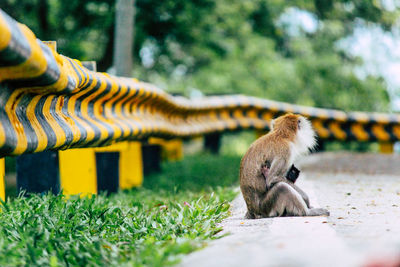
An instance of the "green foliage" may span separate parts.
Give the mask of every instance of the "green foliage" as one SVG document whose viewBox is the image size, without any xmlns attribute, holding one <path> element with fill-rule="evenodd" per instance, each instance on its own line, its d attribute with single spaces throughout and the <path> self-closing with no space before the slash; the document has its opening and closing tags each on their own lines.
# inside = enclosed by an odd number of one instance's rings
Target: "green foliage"
<svg viewBox="0 0 400 267">
<path fill-rule="evenodd" d="M 185 155 L 185 160 L 167 163 L 163 163 L 162 169 L 162 173 L 158 174 L 150 175 L 144 179 L 144 187 L 156 189 L 162 188 L 177 192 L 188 189 L 195 192 L 200 192 L 206 190 L 216 190 L 220 187 L 229 187 L 238 182 L 239 172 L 238 174 L 241 157 L 236 155 L 228 156 L 230 155 L 221 156 L 209 154 Z"/>
<path fill-rule="evenodd" d="M 84 60 L 96 60 L 101 61 L 103 56 L 107 51 L 107 43 L 112 36 L 113 23 L 114 17 L 114 0 L 94 0 L 90 1 L 72 0 L 67 1 L 53 0 L 3 0 L 1 8 L 11 16 L 20 22 L 28 25 L 41 40 L 56 40 L 59 52 L 73 58 Z"/>
<path fill-rule="evenodd" d="M 244 155 L 252 143 L 256 140 L 257 136 L 253 129 L 247 131 L 243 131 L 231 133 L 225 133 L 222 137 L 221 154 L 226 155 L 237 158 L 235 161 L 239 162 L 240 158 Z"/>
<path fill-rule="evenodd" d="M 238 93 L 306 105 L 347 110 L 388 111 L 388 96 L 385 83 L 378 77 L 368 77 L 361 79 L 354 75 L 354 69 L 363 64 L 360 59 L 350 57 L 336 45 L 338 41 L 350 35 L 360 20 L 377 24 L 389 31 L 399 17 L 399 11 L 384 9 L 383 1 L 345 0 L 336 1 L 326 0 L 307 1 L 299 0 L 289 2 L 281 0 L 274 1 L 260 0 L 249 1 L 233 0 L 206 1 L 184 0 L 136 0 L 136 13 L 134 55 L 134 76 L 154 83 L 168 91 L 188 95 L 194 87 L 208 94 Z M 104 71 L 112 64 L 113 38 L 114 0 L 67 0 L 4 0 L 2 8 L 12 16 L 31 27 L 41 39 L 57 40 L 60 53 L 83 60 L 98 60 L 98 69 Z M 290 9 L 307 11 L 315 17 L 319 27 L 313 32 L 300 31 L 295 35 L 289 34 L 286 26 L 278 23 L 282 15 Z M 144 59 L 147 52 L 147 63 Z"/>
<path fill-rule="evenodd" d="M 358 79 L 353 72 L 354 68 L 363 64 L 360 60 L 347 57 L 337 46 L 337 41 L 352 33 L 355 18 L 375 22 L 389 29 L 399 14 L 395 12 L 388 12 L 374 2 L 354 1 L 333 2 L 329 1 L 293 1 L 290 6 L 284 1 L 259 1 L 216 1 L 214 7 L 192 31 L 201 33 L 195 43 L 183 43 L 176 39 L 170 40 L 169 53 L 159 48 L 154 51 L 155 63 L 151 68 L 136 68 L 136 76 L 146 78 L 171 91 L 189 95 L 192 87 L 208 94 L 232 94 L 239 93 L 305 105 L 348 110 L 377 111 L 387 111 L 389 101 L 385 83 L 381 78 L 369 77 Z M 307 33 L 300 31 L 298 35 L 293 36 L 287 33 L 284 27 L 278 25 L 277 20 L 289 7 L 295 7 L 309 11 L 317 17 L 319 26 L 315 32 Z"/>
<path fill-rule="evenodd" d="M 208 181 L 218 181 L 220 185 L 231 186 L 238 177 L 233 175 L 238 166 L 231 164 L 224 165 L 225 172 L 214 173 L 205 168 L 197 167 L 202 165 L 215 171 L 217 165 L 227 163 L 227 158 L 207 155 L 185 159 L 182 163 L 165 164 L 163 174 L 154 177 L 152 182 L 146 181 L 145 188 L 122 192 L 107 198 L 103 195 L 87 198 L 54 196 L 50 194 L 39 196 L 19 197 L 2 204 L 0 215 L 0 266 L 168 266 L 177 263 L 183 255 L 203 246 L 207 240 L 215 238 L 215 234 L 221 230 L 216 224 L 228 215 L 229 203 L 236 194 L 231 187 L 222 188 L 215 182 L 207 189 L 202 188 Z M 177 167 L 187 165 L 194 167 L 195 172 L 185 172 L 184 178 Z"/>
</svg>

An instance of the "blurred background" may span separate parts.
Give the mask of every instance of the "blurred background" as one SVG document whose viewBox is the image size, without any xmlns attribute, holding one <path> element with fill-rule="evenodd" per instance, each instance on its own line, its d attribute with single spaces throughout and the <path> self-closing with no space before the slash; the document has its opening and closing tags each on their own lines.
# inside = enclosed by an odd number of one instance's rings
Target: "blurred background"
<svg viewBox="0 0 400 267">
<path fill-rule="evenodd" d="M 123 29 L 127 35 L 133 32 L 133 64 L 131 75 L 154 84 L 169 92 L 189 96 L 205 94 L 225 94 L 238 93 L 305 105 L 346 110 L 377 111 L 387 112 L 400 110 L 400 50 L 399 13 L 400 1 L 392 0 L 362 0 L 348 1 L 316 0 L 312 1 L 254 0 L 129 0 L 134 7 L 134 24 Z M 113 58 L 117 0 L 0 0 L 1 8 L 17 20 L 29 26 L 40 40 L 56 40 L 59 53 L 81 60 L 96 60 L 99 71 L 114 73 Z"/>
</svg>

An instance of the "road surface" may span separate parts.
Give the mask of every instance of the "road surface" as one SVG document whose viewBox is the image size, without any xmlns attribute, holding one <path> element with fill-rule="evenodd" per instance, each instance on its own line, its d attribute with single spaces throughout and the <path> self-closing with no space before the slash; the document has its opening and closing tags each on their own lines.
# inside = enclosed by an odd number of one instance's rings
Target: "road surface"
<svg viewBox="0 0 400 267">
<path fill-rule="evenodd" d="M 400 266 L 400 155 L 333 153 L 318 153 L 307 157 L 297 164 L 303 172 L 296 183 L 308 193 L 313 206 L 327 208 L 332 214 L 328 217 L 293 217 L 244 220 L 245 204 L 240 194 L 232 203 L 231 216 L 222 223 L 224 230 L 220 235 L 228 235 L 211 242 L 207 247 L 184 258 L 180 265 L 193 267 L 200 266 L 319 266 Z"/>
</svg>

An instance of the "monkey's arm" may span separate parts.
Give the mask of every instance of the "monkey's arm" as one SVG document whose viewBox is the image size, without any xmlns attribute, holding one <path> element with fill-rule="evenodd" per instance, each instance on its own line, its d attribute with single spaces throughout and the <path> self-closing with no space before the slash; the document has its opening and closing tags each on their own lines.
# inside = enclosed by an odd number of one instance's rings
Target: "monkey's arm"
<svg viewBox="0 0 400 267">
<path fill-rule="evenodd" d="M 272 162 L 268 172 L 268 177 L 264 177 L 266 178 L 266 185 L 267 189 L 269 189 L 275 184 L 282 181 L 286 182 L 287 181 L 285 177 L 290 165 L 288 161 L 283 157 L 276 157 Z"/>
</svg>

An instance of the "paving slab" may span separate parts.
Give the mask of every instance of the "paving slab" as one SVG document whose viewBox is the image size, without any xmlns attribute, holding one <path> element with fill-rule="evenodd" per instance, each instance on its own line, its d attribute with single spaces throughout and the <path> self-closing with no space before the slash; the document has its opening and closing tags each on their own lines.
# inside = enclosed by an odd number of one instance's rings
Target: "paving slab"
<svg viewBox="0 0 400 267">
<path fill-rule="evenodd" d="M 397 169 L 400 175 L 400 156 L 389 156 L 376 154 L 322 153 L 312 155 L 297 163 L 303 172 L 296 183 L 308 193 L 313 206 L 328 208 L 332 214 L 328 217 L 293 217 L 244 220 L 245 205 L 241 194 L 232 202 L 231 216 L 222 223 L 223 230 L 220 234 L 226 236 L 211 242 L 207 247 L 184 258 L 180 266 L 344 266 L 366 266 L 375 260 L 395 258 L 400 255 L 400 176 L 396 175 Z M 392 164 L 386 164 L 389 159 Z"/>
</svg>

